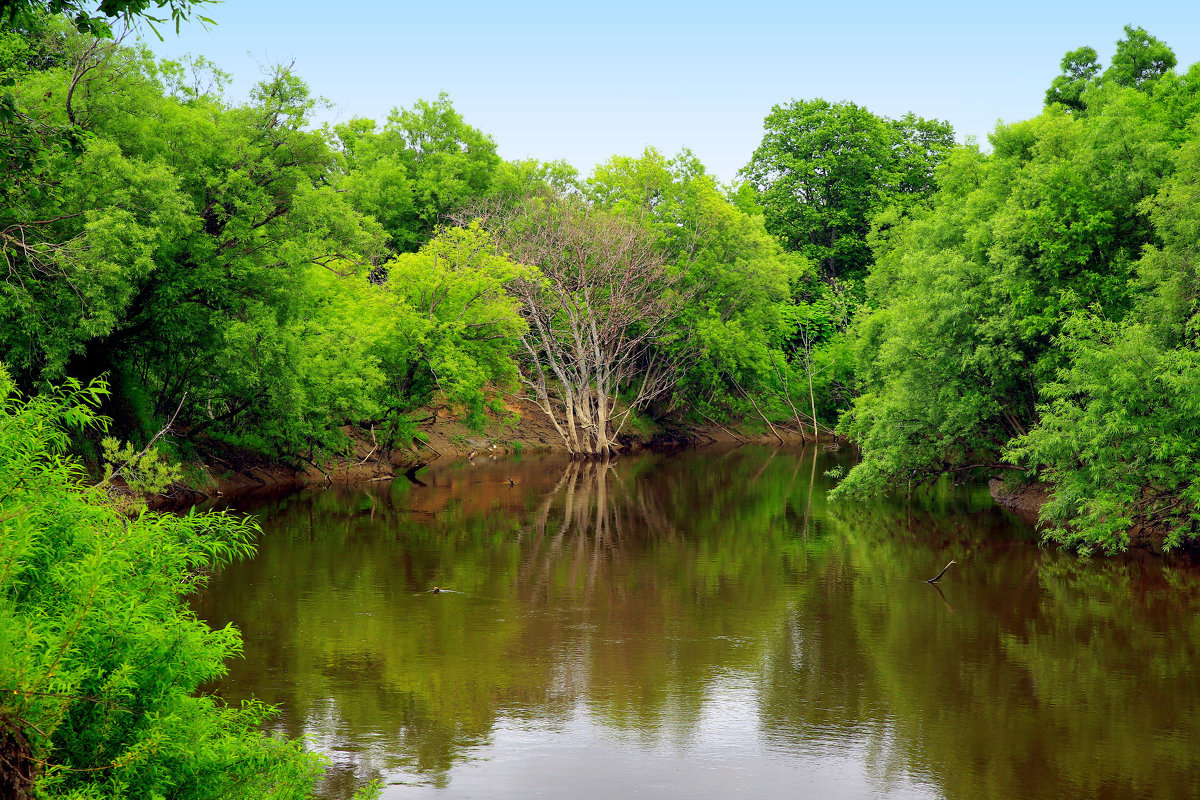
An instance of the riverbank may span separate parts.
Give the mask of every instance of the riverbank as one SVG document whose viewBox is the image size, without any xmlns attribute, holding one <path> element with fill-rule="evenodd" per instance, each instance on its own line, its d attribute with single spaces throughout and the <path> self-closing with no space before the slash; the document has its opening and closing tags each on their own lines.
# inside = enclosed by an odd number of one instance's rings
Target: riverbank
<svg viewBox="0 0 1200 800">
<path fill-rule="evenodd" d="M 1002 479 L 993 478 L 987 483 L 990 493 L 994 501 L 1034 527 L 1038 527 L 1041 509 L 1049 498 L 1049 486 L 1040 482 L 1036 482 L 1017 487 L 1008 486 Z"/>
<path fill-rule="evenodd" d="M 428 406 L 418 427 L 421 438 L 402 448 L 384 448 L 374 430 L 347 426 L 343 429 L 351 443 L 346 453 L 301 465 L 285 464 L 256 454 L 221 446 L 202 447 L 202 458 L 185 465 L 185 478 L 151 501 L 151 506 L 160 509 L 182 508 L 215 499 L 292 490 L 311 485 L 346 485 L 384 481 L 436 463 L 465 459 L 489 459 L 511 454 L 567 452 L 564 443 L 548 417 L 535 403 L 521 399 L 510 399 L 503 404 L 500 414 L 490 414 L 482 430 L 471 430 L 460 411 L 444 403 Z M 672 419 L 643 421 L 637 430 L 624 430 L 618 438 L 622 454 L 650 450 L 662 452 L 716 444 L 773 444 L 801 445 L 813 441 L 812 434 L 777 425 L 773 433 L 756 420 L 722 424 L 708 422 L 698 425 Z"/>
<path fill-rule="evenodd" d="M 1016 487 L 1006 486 L 1004 481 L 992 478 L 987 485 L 994 501 L 1040 531 L 1045 530 L 1045 524 L 1040 521 L 1041 509 L 1050 498 L 1051 486 L 1045 483 L 1035 482 Z M 1151 551 L 1160 555 L 1164 553 L 1164 544 L 1170 532 L 1162 527 L 1157 527 L 1135 520 L 1128 530 L 1129 549 Z M 1200 544 L 1186 541 L 1172 551 L 1176 553 L 1184 553 L 1191 559 L 1200 556 Z"/>
</svg>

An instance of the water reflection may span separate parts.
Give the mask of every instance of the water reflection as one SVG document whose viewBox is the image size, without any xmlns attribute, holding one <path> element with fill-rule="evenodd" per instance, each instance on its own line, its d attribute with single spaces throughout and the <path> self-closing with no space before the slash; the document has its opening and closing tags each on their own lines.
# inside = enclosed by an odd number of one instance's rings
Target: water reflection
<svg viewBox="0 0 1200 800">
<path fill-rule="evenodd" d="M 279 730 L 308 737 L 334 761 L 324 796 L 341 799 L 370 776 L 384 777 L 387 797 L 727 797 L 736 792 L 756 797 L 1192 797 L 1200 758 L 1197 698 L 1190 688 L 1200 640 L 1196 573 L 1147 559 L 1085 564 L 1029 544 L 1030 532 L 993 508 L 985 493 L 944 488 L 910 506 L 827 506 L 825 472 L 840 457 L 816 452 L 744 448 L 622 460 L 612 465 L 551 459 L 463 464 L 364 491 L 341 489 L 292 496 L 267 505 L 259 556 L 217 575 L 196 610 L 216 625 L 232 621 L 243 630 L 246 656 L 216 688 L 231 701 L 253 696 L 280 705 Z M 958 561 L 937 588 L 924 582 L 952 557 Z"/>
</svg>

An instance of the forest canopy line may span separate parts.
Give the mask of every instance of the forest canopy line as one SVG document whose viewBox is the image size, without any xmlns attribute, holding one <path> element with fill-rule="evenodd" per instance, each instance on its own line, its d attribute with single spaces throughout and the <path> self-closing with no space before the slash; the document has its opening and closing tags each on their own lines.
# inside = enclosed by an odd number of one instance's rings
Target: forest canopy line
<svg viewBox="0 0 1200 800">
<path fill-rule="evenodd" d="M 1085 549 L 1121 549 L 1142 532 L 1178 545 L 1196 534 L 1190 394 L 1192 338 L 1191 217 L 1198 68 L 1179 73 L 1168 45 L 1128 25 L 1108 66 L 1087 46 L 1066 54 L 1039 117 L 997 127 L 986 151 L 973 142 L 955 144 L 950 124 L 910 114 L 889 120 L 851 102 L 794 100 L 774 106 L 738 183 L 722 186 L 689 151 L 613 157 L 585 177 L 564 162 L 505 161 L 492 138 L 467 122 L 445 95 L 371 119 L 321 126 L 313 122 L 322 105 L 291 68 L 277 67 L 240 102 L 223 94 L 230 78 L 203 58 L 161 62 L 130 39 L 25 4 L 5 14 L 0 40 L 0 121 L 7 142 L 0 169 L 0 227 L 7 273 L 0 285 L 0 358 L 26 398 L 71 378 L 85 384 L 105 376 L 114 390 L 103 407 L 121 438 L 144 443 L 171 417 L 178 436 L 161 444 L 177 460 L 232 446 L 300 465 L 346 450 L 346 426 L 370 428 L 386 446 L 408 446 L 430 402 L 448 402 L 478 425 L 510 394 L 526 394 L 551 415 L 571 453 L 603 456 L 618 447 L 628 419 L 751 423 L 809 438 L 837 431 L 862 446 L 863 459 L 838 490 L 844 496 L 908 488 L 950 472 L 1049 483 L 1051 535 Z M 156 11 L 146 4 L 110 8 L 109 18 Z M 201 4 L 163 4 L 186 18 Z"/>
</svg>

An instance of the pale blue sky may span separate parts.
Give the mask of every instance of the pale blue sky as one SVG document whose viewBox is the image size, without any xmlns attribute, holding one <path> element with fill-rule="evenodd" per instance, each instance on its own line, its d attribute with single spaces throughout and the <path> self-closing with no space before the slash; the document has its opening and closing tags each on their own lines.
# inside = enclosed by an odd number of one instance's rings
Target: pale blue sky
<svg viewBox="0 0 1200 800">
<path fill-rule="evenodd" d="M 192 22 L 177 36 L 163 28 L 165 42 L 149 41 L 161 56 L 202 53 L 236 76 L 231 95 L 242 97 L 267 64 L 295 61 L 297 73 L 335 106 L 323 118 L 343 121 L 359 115 L 382 120 L 391 108 L 446 92 L 469 123 L 493 136 L 504 158 L 566 159 L 584 173 L 614 154 L 634 155 L 650 144 L 669 154 L 687 145 L 719 179 L 732 180 L 761 139 L 762 121 L 772 105 L 798 98 L 850 100 L 893 118 L 906 112 L 951 121 L 961 139 L 971 134 L 983 141 L 998 119 L 1013 121 L 1036 115 L 1063 53 L 1087 43 L 1107 62 L 1125 23 L 1138 24 L 1173 47 L 1182 68 L 1200 60 L 1200 7 L 1194 2 L 1010 2 L 986 7 L 973 3 L 825 2 L 667 2 L 616 0 L 600 6 L 514 0 L 508 3 L 424 2 L 228 0 L 203 12 L 220 24 L 207 30 Z"/>
</svg>

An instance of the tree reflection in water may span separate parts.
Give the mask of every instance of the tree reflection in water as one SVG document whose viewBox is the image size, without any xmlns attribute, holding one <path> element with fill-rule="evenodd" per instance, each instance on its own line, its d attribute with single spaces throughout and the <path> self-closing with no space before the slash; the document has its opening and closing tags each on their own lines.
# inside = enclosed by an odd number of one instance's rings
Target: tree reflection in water
<svg viewBox="0 0 1200 800">
<path fill-rule="evenodd" d="M 719 775 L 734 775 L 746 793 L 768 798 L 799 781 L 812 796 L 932 796 L 960 798 L 1191 796 L 1200 757 L 1197 699 L 1189 691 L 1200 635 L 1195 572 L 1143 558 L 1087 563 L 1030 545 L 1030 532 L 990 506 L 985 494 L 943 487 L 915 505 L 826 506 L 827 471 L 837 455 L 743 448 L 603 463 L 554 459 L 462 465 L 421 474 L 422 483 L 291 496 L 263 508 L 265 534 L 258 557 L 218 575 L 196 609 L 216 625 L 232 620 L 244 631 L 246 656 L 216 688 L 233 702 L 251 695 L 282 706 L 276 725 L 291 735 L 308 734 L 336 763 L 324 790 L 328 797 L 348 797 L 355 783 L 383 774 L 396 798 L 483 784 L 489 797 L 519 796 L 519 783 L 568 771 L 575 796 L 602 796 L 622 781 L 611 764 L 662 787 L 656 796 L 720 796 Z M 936 588 L 923 581 L 951 557 L 959 562 Z M 844 783 L 818 783 L 828 765 L 849 776 Z"/>
</svg>

